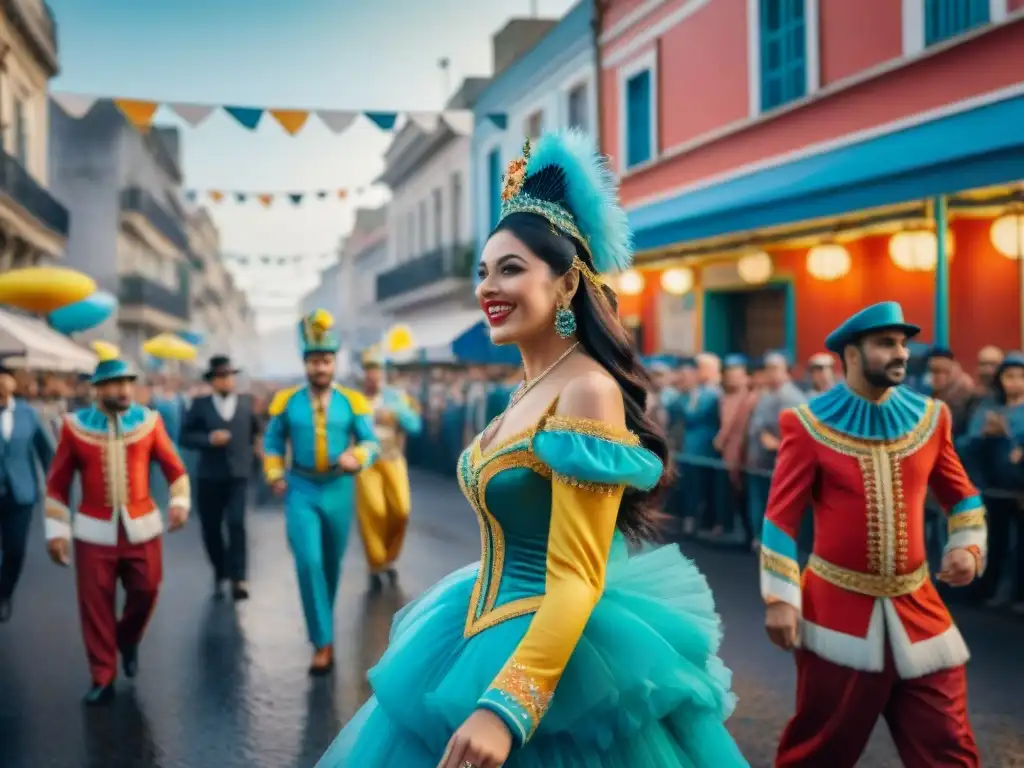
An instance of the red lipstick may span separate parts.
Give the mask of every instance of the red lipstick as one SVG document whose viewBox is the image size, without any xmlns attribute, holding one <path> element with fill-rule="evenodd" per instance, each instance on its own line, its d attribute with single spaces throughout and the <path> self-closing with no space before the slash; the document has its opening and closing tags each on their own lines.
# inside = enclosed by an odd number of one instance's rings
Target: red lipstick
<svg viewBox="0 0 1024 768">
<path fill-rule="evenodd" d="M 505 322 L 515 308 L 514 304 L 510 302 L 501 300 L 487 300 L 481 302 L 481 306 L 487 317 L 489 323 L 492 327 L 500 325 Z"/>
</svg>

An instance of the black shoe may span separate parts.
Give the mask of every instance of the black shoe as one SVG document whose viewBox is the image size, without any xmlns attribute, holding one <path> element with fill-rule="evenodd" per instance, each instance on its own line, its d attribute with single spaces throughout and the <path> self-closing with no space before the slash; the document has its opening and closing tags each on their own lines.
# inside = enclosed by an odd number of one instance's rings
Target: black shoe
<svg viewBox="0 0 1024 768">
<path fill-rule="evenodd" d="M 386 575 L 389 583 L 392 588 L 397 587 L 398 583 L 398 574 L 396 568 L 390 568 L 386 571 Z"/>
<path fill-rule="evenodd" d="M 115 690 L 113 684 L 101 685 L 95 683 L 83 699 L 83 704 L 90 707 L 106 705 L 112 702 L 115 697 Z"/>
<path fill-rule="evenodd" d="M 239 581 L 232 584 L 232 593 L 233 599 L 237 601 L 249 599 L 249 593 L 246 582 Z"/>
<path fill-rule="evenodd" d="M 368 578 L 368 591 L 371 593 L 379 593 L 383 587 L 383 582 L 381 576 L 376 573 L 371 573 Z"/>
<path fill-rule="evenodd" d="M 0 600 L 0 623 L 5 623 L 10 620 L 12 612 L 12 603 L 10 597 Z"/>
<path fill-rule="evenodd" d="M 133 678 L 137 675 L 138 669 L 138 645 L 124 646 L 120 649 L 122 660 L 122 668 L 126 677 Z"/>
</svg>

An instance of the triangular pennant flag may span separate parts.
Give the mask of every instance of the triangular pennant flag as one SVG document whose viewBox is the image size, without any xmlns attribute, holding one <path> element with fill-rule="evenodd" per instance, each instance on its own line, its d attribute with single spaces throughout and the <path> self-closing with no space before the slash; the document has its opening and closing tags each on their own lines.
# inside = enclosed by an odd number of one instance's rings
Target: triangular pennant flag
<svg viewBox="0 0 1024 768">
<path fill-rule="evenodd" d="M 248 197 L 247 193 L 243 192 L 235 192 L 234 195 L 237 203 L 245 203 Z"/>
<path fill-rule="evenodd" d="M 319 190 L 321 191 L 317 191 L 316 195 L 319 200 L 325 200 L 328 194 L 328 191 L 324 190 Z"/>
<path fill-rule="evenodd" d="M 414 124 L 423 131 L 429 133 L 433 133 L 439 127 L 439 114 L 436 112 L 410 112 L 406 114 L 409 121 Z"/>
<path fill-rule="evenodd" d="M 364 112 L 365 116 L 377 126 L 381 130 L 389 131 L 393 129 L 398 117 L 398 112 Z"/>
<path fill-rule="evenodd" d="M 215 107 L 210 105 L 179 103 L 173 103 L 168 106 L 180 117 L 187 122 L 190 126 L 195 127 L 202 123 L 214 111 Z"/>
<path fill-rule="evenodd" d="M 338 189 L 337 194 L 338 198 L 343 200 L 347 198 L 348 194 L 348 190 L 344 189 Z"/>
<path fill-rule="evenodd" d="M 185 195 L 186 199 L 190 202 L 195 202 L 197 199 L 197 190 L 186 190 Z"/>
<path fill-rule="evenodd" d="M 264 207 L 268 207 L 272 204 L 274 196 L 273 194 L 260 194 L 257 196 L 259 201 Z"/>
<path fill-rule="evenodd" d="M 496 127 L 501 130 L 507 129 L 508 118 L 506 113 L 491 113 L 486 116 L 492 123 Z"/>
<path fill-rule="evenodd" d="M 270 264 L 271 257 L 265 255 L 261 257 L 261 259 L 262 263 L 266 264 Z"/>
<path fill-rule="evenodd" d="M 279 257 L 277 261 L 278 265 L 282 265 L 282 266 L 286 264 L 288 260 L 287 257 Z"/>
<path fill-rule="evenodd" d="M 225 196 L 223 192 L 215 190 L 210 190 L 208 193 L 210 199 L 217 203 L 221 202 Z"/>
<path fill-rule="evenodd" d="M 250 130 L 255 130 L 259 124 L 264 113 L 263 109 L 258 108 L 225 106 L 224 110 L 244 127 Z"/>
<path fill-rule="evenodd" d="M 55 103 L 69 116 L 76 119 L 80 119 L 89 113 L 98 100 L 96 97 L 78 94 L 68 93 L 52 93 L 51 96 Z"/>
<path fill-rule="evenodd" d="M 359 112 L 349 111 L 321 110 L 316 113 L 322 122 L 334 133 L 341 133 L 348 129 L 359 115 Z"/>
<path fill-rule="evenodd" d="M 302 129 L 309 117 L 309 112 L 304 110 L 288 110 L 274 109 L 269 112 L 287 133 L 294 136 Z"/>
<path fill-rule="evenodd" d="M 156 102 L 127 99 L 114 99 L 114 103 L 128 121 L 142 133 L 147 133 L 151 126 L 153 118 L 160 105 Z"/>
<path fill-rule="evenodd" d="M 304 193 L 289 193 L 288 197 L 294 205 L 299 205 L 302 201 L 304 197 Z"/>
</svg>

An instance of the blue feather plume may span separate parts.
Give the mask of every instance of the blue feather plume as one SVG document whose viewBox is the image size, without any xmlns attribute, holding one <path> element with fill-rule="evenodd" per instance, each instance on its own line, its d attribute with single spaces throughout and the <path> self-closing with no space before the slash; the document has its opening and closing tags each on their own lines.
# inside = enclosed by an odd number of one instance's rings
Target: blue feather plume
<svg viewBox="0 0 1024 768">
<path fill-rule="evenodd" d="M 628 269 L 632 262 L 632 235 L 626 214 L 619 204 L 616 179 L 603 157 L 597 153 L 589 136 L 577 130 L 545 133 L 531 149 L 526 171 L 527 178 L 549 166 L 556 166 L 563 171 L 565 183 L 565 200 L 571 210 L 578 228 L 587 238 L 594 262 L 593 267 L 599 273 L 612 273 Z"/>
</svg>

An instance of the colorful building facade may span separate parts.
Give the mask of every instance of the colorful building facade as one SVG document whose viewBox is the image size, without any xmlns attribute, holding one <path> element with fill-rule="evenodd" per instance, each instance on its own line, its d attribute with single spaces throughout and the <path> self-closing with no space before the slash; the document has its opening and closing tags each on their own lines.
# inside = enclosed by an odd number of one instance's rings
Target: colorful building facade
<svg viewBox="0 0 1024 768">
<path fill-rule="evenodd" d="M 637 236 L 638 270 L 620 279 L 621 306 L 649 352 L 740 351 L 753 354 L 784 347 L 799 361 L 821 350 L 824 334 L 852 311 L 875 300 L 898 299 L 923 330 L 923 341 L 950 346 L 961 358 L 970 358 L 986 343 L 1013 350 L 1022 347 L 1024 264 L 1024 39 L 1024 0 L 650 0 L 606 0 L 601 20 L 602 145 L 622 178 L 621 194 Z"/>
</svg>

